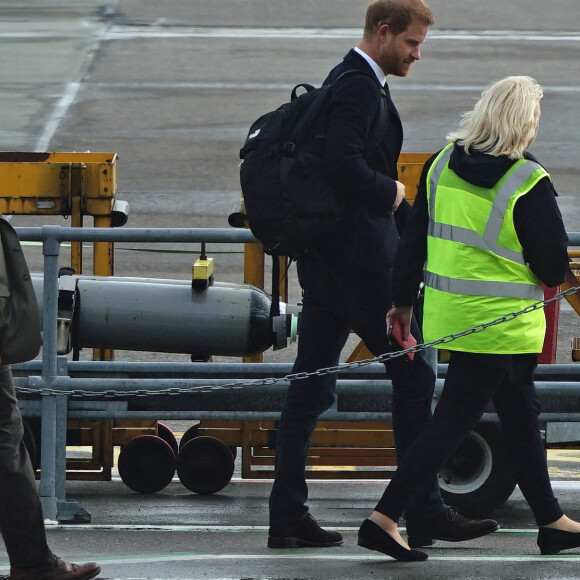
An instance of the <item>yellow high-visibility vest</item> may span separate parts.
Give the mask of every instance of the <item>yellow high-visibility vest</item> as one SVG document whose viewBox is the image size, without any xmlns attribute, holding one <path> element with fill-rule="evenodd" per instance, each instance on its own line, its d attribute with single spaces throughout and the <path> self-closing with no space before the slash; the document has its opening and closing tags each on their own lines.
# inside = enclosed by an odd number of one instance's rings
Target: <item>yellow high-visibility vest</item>
<svg viewBox="0 0 580 580">
<path fill-rule="evenodd" d="M 549 175 L 540 165 L 530 160 L 517 160 L 492 189 L 476 186 L 458 177 L 447 165 L 453 149 L 452 143 L 443 150 L 432 165 L 427 177 L 427 195 L 429 218 L 423 327 L 424 341 L 429 342 L 451 334 L 455 334 L 514 312 L 518 312 L 543 298 L 543 288 L 539 279 L 526 264 L 513 222 L 513 212 L 516 201 L 531 190 L 539 180 Z M 538 353 L 542 350 L 546 324 L 543 309 L 539 309 L 438 346 L 446 349 L 470 352 L 502 354 Z"/>
</svg>

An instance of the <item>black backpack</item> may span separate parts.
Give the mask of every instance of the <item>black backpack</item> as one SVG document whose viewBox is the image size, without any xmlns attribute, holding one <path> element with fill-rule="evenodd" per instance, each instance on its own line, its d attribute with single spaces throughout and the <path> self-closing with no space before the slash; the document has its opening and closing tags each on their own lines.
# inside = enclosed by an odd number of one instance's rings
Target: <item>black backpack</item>
<svg viewBox="0 0 580 580">
<path fill-rule="evenodd" d="M 345 201 L 328 182 L 322 171 L 322 156 L 326 134 L 329 97 L 332 85 L 347 75 L 362 74 L 375 78 L 371 73 L 353 69 L 343 72 L 333 83 L 317 88 L 307 84 L 299 84 L 292 90 L 291 101 L 257 119 L 251 126 L 241 153 L 240 178 L 246 213 L 251 231 L 263 245 L 265 252 L 274 256 L 287 256 L 295 258 L 304 252 L 315 247 L 317 240 L 336 227 L 343 216 Z M 375 132 L 376 138 L 371 140 L 365 154 L 371 153 L 376 149 L 383 137 L 387 121 L 385 91 L 381 88 L 381 104 Z M 298 96 L 297 91 L 302 88 L 307 90 Z"/>
</svg>

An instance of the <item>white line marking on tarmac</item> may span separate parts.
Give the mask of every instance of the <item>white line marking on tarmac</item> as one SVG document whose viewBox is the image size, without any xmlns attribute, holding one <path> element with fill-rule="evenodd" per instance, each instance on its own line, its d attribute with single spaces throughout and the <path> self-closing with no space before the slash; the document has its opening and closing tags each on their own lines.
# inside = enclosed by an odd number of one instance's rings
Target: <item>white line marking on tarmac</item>
<svg viewBox="0 0 580 580">
<path fill-rule="evenodd" d="M 361 32 L 360 28 L 305 28 L 299 27 L 277 28 L 243 27 L 206 27 L 192 26 L 188 27 L 130 26 L 113 25 L 105 34 L 104 38 L 108 40 L 114 40 L 142 38 L 224 38 L 249 38 L 328 39 L 344 38 L 355 39 L 360 38 Z M 543 31 L 497 30 L 467 31 L 468 30 L 430 30 L 429 40 L 489 41 L 501 40 L 505 41 L 558 42 L 580 42 L 580 34 L 576 32 L 561 32 L 547 33 Z"/>
<path fill-rule="evenodd" d="M 71 82 L 66 85 L 66 90 L 55 107 L 48 121 L 40 138 L 36 144 L 36 151 L 46 151 L 52 138 L 59 126 L 61 121 L 67 114 L 68 110 L 75 100 L 76 96 L 82 85 L 80 82 Z"/>
<path fill-rule="evenodd" d="M 391 559 L 384 555 L 362 554 L 312 554 L 301 552 L 303 553 L 282 554 L 184 554 L 149 556 L 131 556 L 126 558 L 100 558 L 103 564 L 116 564 L 133 563 L 137 561 L 145 563 L 180 561 L 231 560 L 239 561 L 246 560 L 331 560 L 354 561 Z M 580 555 L 554 556 L 515 555 L 475 556 L 430 556 L 429 561 L 456 562 L 529 562 L 579 560 Z"/>
<path fill-rule="evenodd" d="M 129 565 L 149 563 L 190 562 L 210 561 L 214 562 L 230 560 L 237 562 L 258 560 L 263 561 L 285 560 L 338 561 L 378 561 L 391 560 L 388 556 L 377 554 L 339 554 L 335 553 L 315 554 L 305 551 L 300 552 L 268 554 L 227 554 L 205 553 L 141 554 L 110 556 L 99 556 L 99 564 L 103 567 L 109 565 Z M 475 562 L 479 563 L 488 562 L 515 562 L 519 563 L 532 562 L 536 564 L 543 562 L 550 564 L 556 561 L 573 561 L 580 560 L 580 555 L 564 555 L 552 556 L 530 555 L 473 555 L 457 556 L 429 555 L 429 562 Z M 9 563 L 1 562 L 0 571 L 9 571 Z"/>
<path fill-rule="evenodd" d="M 241 90 L 278 91 L 289 90 L 294 87 L 296 83 L 246 82 L 217 82 L 190 81 L 186 82 L 134 82 L 129 83 L 119 82 L 108 83 L 98 82 L 89 82 L 92 89 L 121 90 L 130 88 L 148 90 L 204 90 L 237 91 Z M 410 92 L 422 91 L 435 92 L 481 92 L 484 86 L 476 84 L 437 84 L 433 83 L 423 84 L 408 82 L 399 82 L 395 80 L 392 85 L 399 92 L 405 91 Z M 567 93 L 580 93 L 580 86 L 574 85 L 549 85 L 544 87 L 544 93 L 548 94 Z"/>
<path fill-rule="evenodd" d="M 135 26 L 113 25 L 99 36 L 104 40 L 129 40 L 139 38 L 244 38 L 250 39 L 261 38 L 314 39 L 359 39 L 361 35 L 361 28 L 316 28 L 294 27 L 280 28 L 204 26 Z M 580 33 L 573 31 L 556 31 L 550 32 L 534 30 L 456 30 L 434 29 L 429 32 L 429 42 L 440 40 L 449 41 L 481 41 L 494 42 L 499 41 L 518 42 L 522 41 L 537 42 L 580 42 Z M 55 33 L 51 31 L 30 31 L 0 31 L 0 38 L 10 39 L 43 38 L 55 38 Z M 82 31 L 75 30 L 63 34 L 72 39 L 83 35 Z"/>
<path fill-rule="evenodd" d="M 313 554 L 301 552 L 300 553 L 262 554 L 206 554 L 186 553 L 164 554 L 141 554 L 122 556 L 99 557 L 99 564 L 103 566 L 142 563 L 157 563 L 182 562 L 228 560 L 240 561 L 267 560 L 334 560 L 351 561 L 380 560 L 391 559 L 387 556 L 368 554 Z M 538 563 L 543 561 L 547 562 L 576 560 L 580 559 L 580 555 L 552 556 L 517 555 L 467 556 L 430 556 L 428 561 L 449 562 L 530 562 Z M 9 570 L 9 565 L 2 563 L 0 571 Z"/>
<path fill-rule="evenodd" d="M 245 561 L 258 560 L 337 560 L 348 561 L 381 560 L 390 559 L 385 555 L 369 553 L 356 554 L 320 553 L 312 553 L 307 549 L 299 551 L 252 554 L 231 554 L 182 552 L 164 554 L 154 553 L 108 556 L 99 556 L 99 564 L 104 565 L 119 565 L 141 563 L 158 563 L 228 560 Z M 228 533 L 267 532 L 267 526 L 216 526 L 194 525 L 99 525 L 86 524 L 61 525 L 48 526 L 48 530 L 56 529 L 65 531 L 80 530 L 98 531 L 157 532 L 177 532 Z M 580 560 L 580 554 L 563 554 L 551 556 L 531 555 L 439 555 L 431 554 L 428 561 L 453 562 L 516 562 L 520 563 L 531 562 L 546 562 Z M 493 535 L 535 535 L 538 531 L 534 529 L 500 529 Z M 342 532 L 356 532 L 359 527 L 327 527 Z M 0 562 L 0 572 L 9 572 L 9 562 Z M 404 532 L 406 528 L 400 528 Z"/>
<path fill-rule="evenodd" d="M 580 480 L 554 480 L 551 482 L 553 490 L 565 490 L 580 491 Z"/>
<path fill-rule="evenodd" d="M 68 525 L 46 520 L 45 524 L 48 530 L 71 531 L 83 530 L 86 531 L 107 531 L 148 532 L 170 532 L 189 533 L 193 532 L 212 533 L 239 533 L 258 532 L 262 533 L 268 531 L 268 526 L 256 525 L 257 526 L 247 525 L 234 526 L 228 525 L 216 525 L 194 524 L 189 525 L 171 524 L 162 525 L 152 524 L 74 524 Z M 537 529 L 516 529 L 500 528 L 494 534 L 537 534 Z M 325 526 L 325 528 L 346 533 L 358 531 L 359 526 Z M 405 527 L 399 527 L 400 531 L 406 532 Z"/>
</svg>

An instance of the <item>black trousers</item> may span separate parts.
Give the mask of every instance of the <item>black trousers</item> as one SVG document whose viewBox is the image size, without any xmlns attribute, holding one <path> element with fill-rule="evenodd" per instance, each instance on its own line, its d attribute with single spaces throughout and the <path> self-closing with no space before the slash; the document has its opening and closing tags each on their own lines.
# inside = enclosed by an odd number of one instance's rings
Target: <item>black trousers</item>
<svg viewBox="0 0 580 580">
<path fill-rule="evenodd" d="M 29 456 L 23 441 L 24 429 L 14 390 L 11 369 L 3 364 L 0 368 L 0 529 L 12 567 L 17 568 L 32 567 L 45 564 L 51 555 L 46 537 L 42 509 L 37 486 Z"/>
<path fill-rule="evenodd" d="M 386 315 L 391 303 L 391 285 L 388 276 L 366 271 L 345 272 L 343 276 L 323 262 L 315 259 L 298 261 L 298 273 L 304 296 L 298 344 L 298 354 L 294 366 L 294 372 L 307 372 L 336 365 L 352 328 L 375 356 L 394 350 L 386 337 Z M 278 427 L 276 450 L 275 480 L 270 497 L 270 523 L 276 525 L 291 524 L 301 519 L 307 512 L 308 489 L 305 479 L 305 469 L 310 439 L 320 415 L 332 405 L 335 399 L 337 374 L 327 374 L 293 381 L 289 388 Z M 435 381 L 435 372 L 423 353 L 418 353 L 412 362 L 393 357 L 385 366 L 393 384 L 392 414 L 398 461 L 431 417 L 431 407 Z M 424 491 L 406 511 L 406 518 L 418 520 L 435 516 L 445 508 L 434 473 Z M 416 323 L 412 331 L 419 338 L 419 330 Z"/>
<path fill-rule="evenodd" d="M 430 424 L 407 451 L 375 509 L 397 522 L 416 493 L 421 493 L 421 482 L 434 476 L 453 454 L 464 439 L 477 424 L 489 401 L 493 401 L 500 420 L 505 442 L 519 487 L 531 508 L 538 526 L 546 525 L 553 522 L 563 515 L 550 483 L 545 452 L 539 429 L 539 404 L 534 385 L 533 376 L 537 361 L 536 355 L 491 355 L 466 353 L 454 351 L 451 356 L 444 388 Z"/>
</svg>

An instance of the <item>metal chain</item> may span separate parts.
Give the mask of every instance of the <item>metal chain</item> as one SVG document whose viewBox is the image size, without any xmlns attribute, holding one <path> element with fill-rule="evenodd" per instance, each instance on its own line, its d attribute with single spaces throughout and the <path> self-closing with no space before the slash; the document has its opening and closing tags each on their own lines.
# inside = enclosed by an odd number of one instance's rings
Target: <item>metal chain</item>
<svg viewBox="0 0 580 580">
<path fill-rule="evenodd" d="M 534 303 L 519 311 L 510 313 L 489 322 L 480 324 L 461 332 L 445 336 L 428 343 L 420 343 L 408 349 L 386 353 L 376 357 L 330 367 L 321 368 L 311 372 L 292 373 L 279 378 L 271 377 L 249 381 L 238 381 L 216 385 L 184 387 L 178 387 L 149 391 L 143 389 L 130 391 L 119 391 L 111 390 L 99 392 L 79 390 L 63 390 L 47 388 L 41 390 L 42 394 L 109 398 L 133 396 L 180 395 L 179 394 L 212 392 L 218 390 L 228 390 L 241 389 L 251 386 L 260 386 L 305 379 L 314 376 L 320 376 L 342 372 L 348 369 L 354 369 L 377 362 L 382 362 L 442 344 L 446 344 L 462 337 L 481 332 L 490 327 L 510 321 L 522 315 L 532 312 L 580 291 L 580 286 L 575 286 L 555 294 L 552 298 Z M 28 387 L 16 387 L 15 389 L 18 393 L 39 394 L 39 390 Z"/>
</svg>

